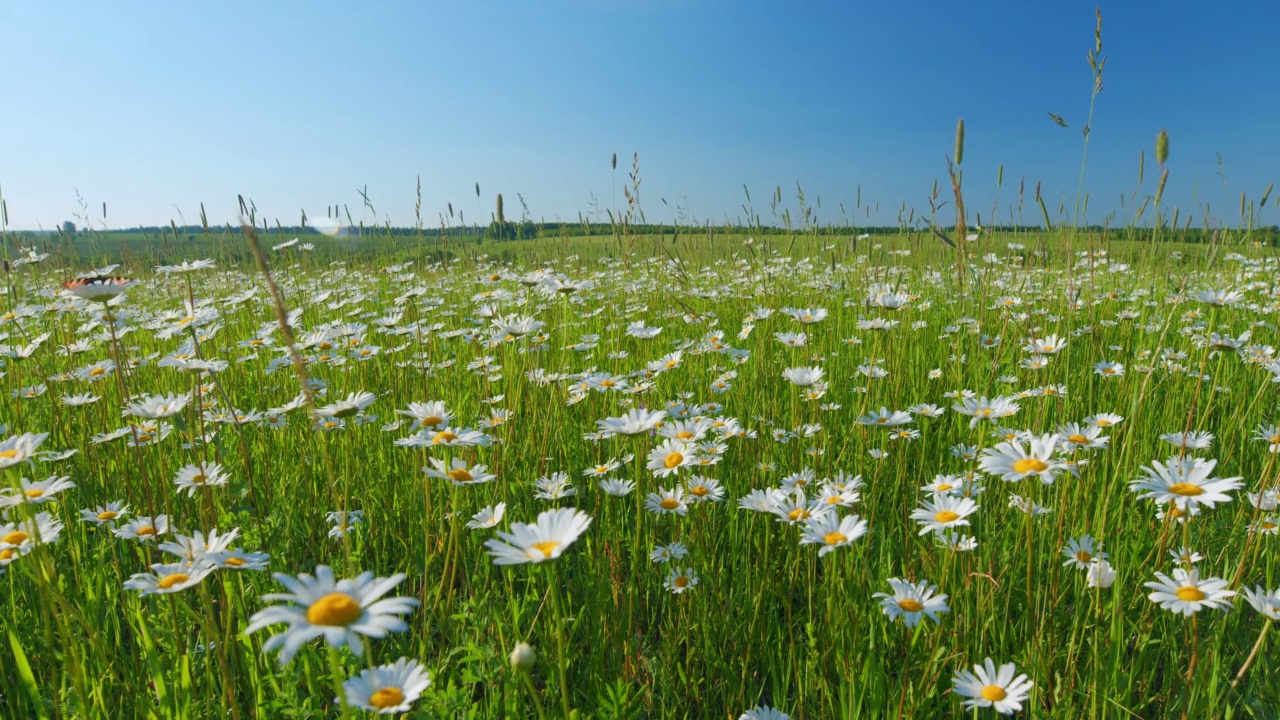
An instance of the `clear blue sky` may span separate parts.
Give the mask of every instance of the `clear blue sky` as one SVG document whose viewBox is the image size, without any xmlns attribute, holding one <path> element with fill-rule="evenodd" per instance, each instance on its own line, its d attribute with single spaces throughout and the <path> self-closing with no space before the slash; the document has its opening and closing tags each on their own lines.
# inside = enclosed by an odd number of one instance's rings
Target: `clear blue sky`
<svg viewBox="0 0 1280 720">
<path fill-rule="evenodd" d="M 509 215 L 518 215 L 521 192 L 536 219 L 576 219 L 595 194 L 602 209 L 614 203 L 610 153 L 619 153 L 619 183 L 633 151 L 641 154 L 643 204 L 650 220 L 670 220 L 677 205 L 703 221 L 739 217 L 745 183 L 767 219 L 766 198 L 776 184 L 793 206 L 797 180 L 828 222 L 838 219 L 837 203 L 880 206 L 867 223 L 893 224 L 900 203 L 923 209 L 933 180 L 943 180 L 957 118 L 966 120 L 965 187 L 969 209 L 990 216 L 998 164 L 1005 164 L 1002 207 L 1015 203 L 1019 178 L 1042 182 L 1051 211 L 1074 200 L 1091 78 L 1084 54 L 1093 44 L 1094 5 L 1086 2 L 756 2 L 752 0 L 347 1 L 92 2 L 0 1 L 0 180 L 13 228 L 50 227 L 78 212 L 77 189 L 98 218 L 106 201 L 109 227 L 196 221 L 203 201 L 214 223 L 235 219 L 237 192 L 251 198 L 264 216 L 295 223 L 303 207 L 314 217 L 330 203 L 346 203 L 355 217 L 412 225 L 415 177 L 422 176 L 424 215 L 431 226 L 449 201 L 471 221 L 482 210 L 486 222 L 497 192 L 505 193 Z M 1098 221 L 1136 187 L 1138 152 L 1148 150 L 1146 194 L 1154 192 L 1153 140 L 1162 127 L 1172 137 L 1167 201 L 1202 216 L 1206 199 L 1220 221 L 1234 224 L 1241 191 L 1256 199 L 1280 173 L 1280 86 L 1274 57 L 1280 2 L 1126 1 L 1103 5 L 1107 85 L 1098 102 L 1085 187 L 1092 192 L 1089 220 Z M 378 216 L 364 210 L 356 188 L 366 187 Z M 1071 129 L 1055 127 L 1045 113 L 1062 114 Z"/>
</svg>

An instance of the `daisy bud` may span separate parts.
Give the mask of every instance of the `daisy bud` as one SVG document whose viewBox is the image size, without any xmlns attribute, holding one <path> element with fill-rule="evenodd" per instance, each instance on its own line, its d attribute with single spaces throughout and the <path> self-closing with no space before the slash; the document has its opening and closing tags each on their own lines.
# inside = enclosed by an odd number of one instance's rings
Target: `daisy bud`
<svg viewBox="0 0 1280 720">
<path fill-rule="evenodd" d="M 1109 588 L 1114 584 L 1116 577 L 1116 572 L 1106 559 L 1100 558 L 1094 560 L 1090 565 L 1087 572 L 1087 586 L 1104 589 Z"/>
<path fill-rule="evenodd" d="M 518 642 L 510 654 L 509 659 L 512 666 L 516 671 L 526 672 L 531 670 L 536 660 L 536 654 L 532 647 L 526 643 L 522 642 Z"/>
</svg>

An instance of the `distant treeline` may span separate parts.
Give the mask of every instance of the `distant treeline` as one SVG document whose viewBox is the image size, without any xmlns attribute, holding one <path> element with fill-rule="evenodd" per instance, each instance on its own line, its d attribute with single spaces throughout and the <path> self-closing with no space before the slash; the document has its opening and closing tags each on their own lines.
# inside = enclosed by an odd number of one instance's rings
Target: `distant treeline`
<svg viewBox="0 0 1280 720">
<path fill-rule="evenodd" d="M 363 225 L 343 228 L 342 235 L 372 238 L 460 238 L 469 237 L 496 241 L 546 237 L 611 237 L 618 233 L 658 236 L 682 235 L 692 236 L 716 234 L 775 236 L 810 235 L 832 238 L 855 238 L 861 235 L 876 236 L 896 236 L 914 233 L 930 233 L 927 228 L 888 226 L 871 227 L 821 226 L 805 230 L 774 226 L 634 224 L 621 228 L 610 225 L 581 222 L 508 222 L 478 225 L 425 228 Z M 73 240 L 90 235 L 115 239 L 125 236 L 149 239 L 190 239 L 238 232 L 238 228 L 227 226 L 215 227 L 167 225 L 101 230 L 10 231 L 10 238 L 48 239 L 52 236 Z M 1222 232 L 1229 232 L 1236 241 L 1246 234 L 1245 228 L 1213 229 L 1184 227 L 1179 229 L 1163 228 L 1158 232 L 1161 240 L 1191 243 L 1209 243 Z M 278 226 L 259 226 L 259 233 L 272 238 L 317 237 L 327 234 L 309 226 Z M 1140 239 L 1151 234 L 1150 228 L 1136 227 L 1108 228 L 1098 225 L 1080 227 L 1079 232 L 1100 235 L 1104 233 L 1118 238 Z M 979 236 L 1033 235 L 1044 231 L 1044 227 L 1028 225 L 984 226 Z M 1269 245 L 1280 245 L 1280 225 L 1255 228 L 1248 232 L 1249 239 Z"/>
</svg>

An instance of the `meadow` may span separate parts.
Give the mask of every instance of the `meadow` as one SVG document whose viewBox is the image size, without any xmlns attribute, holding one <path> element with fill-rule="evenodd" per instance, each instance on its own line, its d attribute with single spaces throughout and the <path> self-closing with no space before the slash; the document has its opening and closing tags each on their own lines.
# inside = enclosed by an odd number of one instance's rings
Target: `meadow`
<svg viewBox="0 0 1280 720">
<path fill-rule="evenodd" d="M 4 717 L 362 717 L 375 712 L 413 717 L 772 718 L 993 717 L 1002 711 L 1043 718 L 1278 717 L 1280 668 L 1268 630 L 1280 613 L 1277 540 L 1277 252 L 1242 228 L 1195 244 L 1137 229 L 1127 235 L 1060 228 L 938 239 L 928 232 L 858 236 L 835 231 L 634 233 L 620 225 L 604 236 L 495 241 L 306 236 L 298 242 L 245 228 L 152 245 L 7 237 L 10 290 L 0 323 L 4 368 L 0 565 L 4 599 L 1 705 Z"/>
</svg>

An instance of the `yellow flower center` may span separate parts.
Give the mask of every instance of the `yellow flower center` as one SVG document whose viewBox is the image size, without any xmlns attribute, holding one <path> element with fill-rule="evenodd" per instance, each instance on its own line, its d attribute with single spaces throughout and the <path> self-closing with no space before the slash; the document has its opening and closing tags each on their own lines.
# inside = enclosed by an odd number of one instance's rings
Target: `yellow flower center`
<svg viewBox="0 0 1280 720">
<path fill-rule="evenodd" d="M 17 555 L 16 550 L 10 548 L 6 548 L 0 551 L 0 561 L 6 561 L 11 560 Z"/>
<path fill-rule="evenodd" d="M 995 685 L 988 685 L 981 690 L 980 694 L 983 699 L 993 702 L 998 702 L 1004 700 L 1007 695 L 1006 691 L 1002 687 Z"/>
<path fill-rule="evenodd" d="M 1195 484 L 1187 483 L 1176 483 L 1168 488 L 1169 492 L 1180 496 L 1189 497 L 1199 496 L 1204 493 L 1203 489 Z"/>
<path fill-rule="evenodd" d="M 186 582 L 190 579 L 189 575 L 182 573 L 172 573 L 159 580 L 156 586 L 160 589 L 169 589 L 181 583 Z"/>
<path fill-rule="evenodd" d="M 1175 594 L 1180 600 L 1188 602 L 1197 602 L 1205 599 L 1206 594 L 1198 588 L 1193 586 L 1184 586 L 1177 589 Z"/>
<path fill-rule="evenodd" d="M 673 584 L 678 588 L 684 588 L 688 586 L 690 582 L 689 578 L 685 576 L 680 576 L 674 579 Z"/>
<path fill-rule="evenodd" d="M 1277 523 L 1268 521 L 1261 521 L 1261 529 L 1265 531 L 1273 530 L 1278 527 Z"/>
<path fill-rule="evenodd" d="M 1108 420 L 1104 419 L 1098 419 L 1095 424 L 1100 427 L 1106 427 L 1112 424 L 1112 422 Z"/>
<path fill-rule="evenodd" d="M 948 483 L 941 483 L 935 486 L 936 492 L 945 492 L 951 490 L 956 486 Z"/>
<path fill-rule="evenodd" d="M 993 410 L 989 408 L 982 408 L 976 411 L 975 415 L 979 417 L 988 418 L 992 416 Z"/>
<path fill-rule="evenodd" d="M 685 431 L 681 431 L 676 434 L 676 438 L 684 440 L 688 440 L 694 438 L 694 433 L 686 430 Z"/>
<path fill-rule="evenodd" d="M 531 549 L 536 550 L 542 554 L 544 558 L 550 558 L 553 551 L 561 544 L 557 541 L 544 541 L 530 545 Z"/>
<path fill-rule="evenodd" d="M 694 487 L 690 489 L 690 493 L 698 497 L 705 497 L 710 494 L 709 489 L 704 486 L 700 485 Z"/>
<path fill-rule="evenodd" d="M 939 523 L 950 523 L 960 518 L 959 514 L 951 510 L 941 510 L 935 516 L 935 521 Z"/>
<path fill-rule="evenodd" d="M 792 521 L 797 521 L 807 519 L 810 514 L 805 508 L 796 508 L 788 513 L 788 518 Z"/>
<path fill-rule="evenodd" d="M 348 594 L 340 592 L 331 592 L 310 605 L 306 613 L 307 621 L 314 625 L 347 627 L 352 624 L 362 615 L 363 611 L 358 602 Z"/>
<path fill-rule="evenodd" d="M 235 557 L 231 557 L 224 560 L 224 564 L 229 566 L 236 567 L 241 567 L 246 565 L 247 561 L 241 558 Z"/>
<path fill-rule="evenodd" d="M 404 701 L 405 697 L 403 693 L 399 688 L 393 687 L 386 687 L 378 690 L 370 695 L 369 702 L 371 706 L 380 710 L 388 708 L 400 706 Z"/>
<path fill-rule="evenodd" d="M 659 504 L 660 507 L 665 510 L 673 510 L 679 507 L 680 503 L 676 500 L 672 498 L 667 498 L 662 500 Z"/>
<path fill-rule="evenodd" d="M 0 451 L 0 459 L 12 459 L 18 457 L 18 451 L 11 449 L 9 450 Z"/>
<path fill-rule="evenodd" d="M 95 377 L 103 375 L 106 373 L 106 369 L 99 367 L 94 367 L 89 373 L 90 377 Z"/>
<path fill-rule="evenodd" d="M 153 536 L 157 533 L 153 526 L 144 526 L 139 528 L 135 531 L 135 535 L 140 537 L 147 536 Z"/>
<path fill-rule="evenodd" d="M 473 476 L 467 470 L 459 468 L 460 469 L 455 469 L 447 473 L 447 476 L 455 482 L 460 483 L 467 483 L 473 481 Z"/>
<path fill-rule="evenodd" d="M 207 481 L 207 477 L 202 473 L 198 473 L 191 478 L 191 484 L 203 484 Z"/>
<path fill-rule="evenodd" d="M 908 598 L 897 601 L 897 603 L 900 609 L 906 612 L 920 612 L 924 608 L 923 604 L 914 599 Z"/>
<path fill-rule="evenodd" d="M 833 546 L 847 541 L 848 540 L 847 536 L 839 532 L 830 532 L 823 537 L 825 544 Z"/>
<path fill-rule="evenodd" d="M 1075 444 L 1088 444 L 1089 441 L 1087 437 L 1079 434 L 1073 434 L 1068 437 L 1068 441 Z"/>
<path fill-rule="evenodd" d="M 26 541 L 29 537 L 29 535 L 21 530 L 8 533 L 1 537 L 0 538 L 0 543 L 15 545 L 19 545 Z"/>
<path fill-rule="evenodd" d="M 1012 467 L 1015 472 L 1022 474 L 1036 472 L 1041 472 L 1047 469 L 1048 465 L 1044 462 L 1036 458 L 1023 458 L 1013 463 Z"/>
<path fill-rule="evenodd" d="M 1077 552 L 1074 558 L 1083 563 L 1089 563 L 1092 559 L 1091 555 L 1088 551 L 1082 550 Z"/>
<path fill-rule="evenodd" d="M 114 511 L 105 511 L 97 514 L 97 519 L 104 522 L 113 520 L 118 517 L 118 513 Z"/>
<path fill-rule="evenodd" d="M 30 499 L 35 499 L 41 497 L 45 494 L 43 490 L 34 488 L 24 491 L 25 496 Z"/>
<path fill-rule="evenodd" d="M 680 466 L 684 462 L 684 457 L 681 453 L 673 452 L 665 457 L 664 464 L 667 469 L 672 469 Z"/>
<path fill-rule="evenodd" d="M 456 435 L 450 431 L 446 430 L 436 434 L 433 439 L 433 444 L 440 444 L 455 441 L 458 439 Z"/>
<path fill-rule="evenodd" d="M 1117 373 L 1115 369 L 1111 367 L 1107 367 L 1103 369 L 1103 373 L 1108 374 L 1112 374 Z"/>
</svg>

